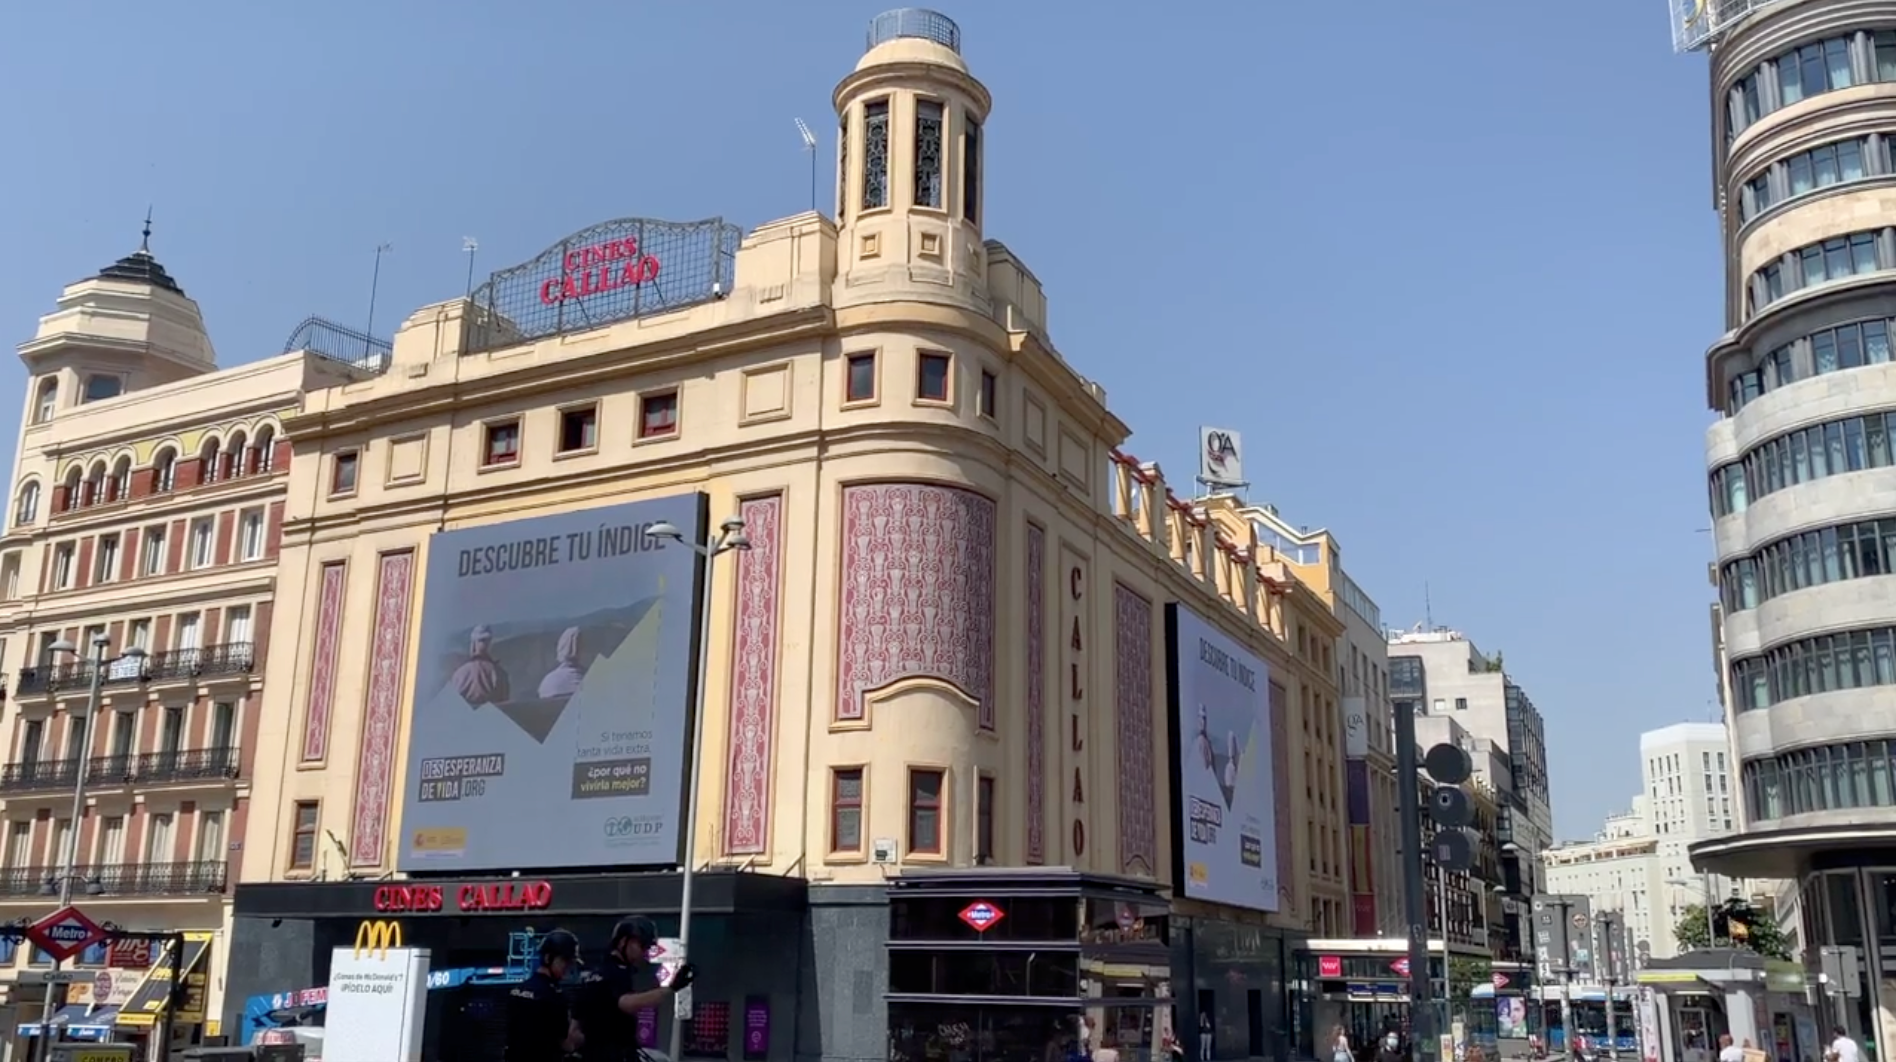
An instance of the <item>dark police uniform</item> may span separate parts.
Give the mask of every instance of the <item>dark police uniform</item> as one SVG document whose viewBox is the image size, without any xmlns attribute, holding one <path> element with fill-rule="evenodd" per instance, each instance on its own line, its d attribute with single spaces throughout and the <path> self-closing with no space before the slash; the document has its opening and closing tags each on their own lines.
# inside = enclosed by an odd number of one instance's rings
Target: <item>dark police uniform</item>
<svg viewBox="0 0 1896 1062">
<path fill-rule="evenodd" d="M 602 966 L 586 972 L 578 991 L 574 1012 L 585 1040 L 579 1056 L 587 1062 L 622 1062 L 638 1058 L 637 1018 L 619 1008 L 619 999 L 625 995 L 657 988 L 655 967 L 635 968 L 609 954 Z"/>
<path fill-rule="evenodd" d="M 569 1033 L 570 1012 L 557 984 L 544 972 L 537 971 L 510 990 L 507 1009 L 506 1062 L 560 1062 L 566 1056 L 564 1045 Z"/>
</svg>

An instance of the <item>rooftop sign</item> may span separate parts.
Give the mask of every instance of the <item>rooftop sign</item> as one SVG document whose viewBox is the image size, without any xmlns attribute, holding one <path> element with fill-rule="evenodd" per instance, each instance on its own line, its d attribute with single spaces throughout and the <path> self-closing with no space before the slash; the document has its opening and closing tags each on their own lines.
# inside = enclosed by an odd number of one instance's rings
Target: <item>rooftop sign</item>
<svg viewBox="0 0 1896 1062">
<path fill-rule="evenodd" d="M 716 298 L 730 290 L 740 229 L 719 219 L 682 223 L 640 218 L 625 218 L 596 225 L 568 236 L 529 261 L 494 273 L 471 294 L 475 305 L 495 319 L 486 348 L 525 342 L 679 309 Z"/>
<path fill-rule="evenodd" d="M 1728 29 L 1751 14 L 1783 2 L 1783 0 L 1668 0 L 1672 16 L 1674 49 L 1681 53 L 1707 46 Z"/>
</svg>

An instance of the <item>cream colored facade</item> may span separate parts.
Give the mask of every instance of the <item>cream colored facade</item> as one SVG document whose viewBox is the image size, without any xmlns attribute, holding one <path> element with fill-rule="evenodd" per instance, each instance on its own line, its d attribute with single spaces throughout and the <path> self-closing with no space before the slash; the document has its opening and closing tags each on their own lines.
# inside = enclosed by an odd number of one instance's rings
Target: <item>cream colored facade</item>
<svg viewBox="0 0 1896 1062">
<path fill-rule="evenodd" d="M 428 537 L 437 531 L 696 490 L 709 494 L 711 521 L 741 515 L 754 548 L 714 566 L 698 851 L 718 862 L 823 882 L 879 882 L 899 867 L 1046 864 L 1170 881 L 1172 857 L 1164 605 L 1179 600 L 1267 660 L 1274 682 L 1281 913 L 1271 921 L 1298 930 L 1346 912 L 1334 647 L 1340 625 L 1323 600 L 1261 554 L 1243 521 L 1178 502 L 1159 470 L 1119 451 L 1129 433 L 1097 386 L 1052 347 L 1042 287 L 1020 259 L 982 233 L 980 128 L 992 101 L 952 48 L 903 37 L 875 46 L 834 93 L 844 141 L 838 223 L 810 213 L 759 226 L 741 242 L 731 284 L 705 303 L 592 329 L 497 346 L 509 327 L 463 299 L 423 308 L 400 326 L 386 376 L 312 394 L 283 424 L 294 449 L 272 655 L 258 746 L 278 782 L 254 793 L 258 830 L 243 853 L 246 882 L 386 874 L 395 864 L 412 663 L 395 669 L 415 639 Z M 859 620 L 843 590 L 864 565 L 940 564 L 941 608 Z M 917 771 L 943 775 L 943 844 L 916 844 L 910 797 Z M 869 690 L 850 684 L 843 661 L 866 651 L 893 662 L 900 677 Z M 592 443 L 561 453 L 563 412 L 591 410 Z M 341 848 L 304 859 L 293 842 L 303 828 L 335 834 Z M 942 151 L 919 164 L 914 131 L 921 119 L 940 123 Z M 894 639 L 916 626 L 943 649 L 926 665 Z M 861 772 L 862 799 L 838 806 L 839 772 Z M 871 864 L 877 838 L 894 839 L 893 868 Z M 853 513 L 882 530 L 851 535 Z"/>
<path fill-rule="evenodd" d="M 313 354 L 287 354 L 219 372 L 198 308 L 144 248 L 91 278 L 69 286 L 19 353 L 30 375 L 0 549 L 0 662 L 11 679 L 0 726 L 8 748 L 0 783 L 0 920 L 36 919 L 53 911 L 62 878 L 90 917 L 136 931 L 214 931 L 207 969 L 222 962 L 236 861 L 244 845 L 264 664 L 271 619 L 289 448 L 280 438 L 280 414 L 300 405 L 304 392 L 358 375 Z M 107 639 L 98 717 L 87 721 L 95 637 Z M 12 988 L 18 1021 L 38 1021 L 39 988 Z M 24 947 L 0 965 L 0 981 L 13 986 L 31 959 Z M 219 1011 L 222 979 L 211 978 L 207 1014 Z M 82 780 L 84 813 L 75 832 L 71 808 Z M 114 966 L 140 961 L 135 947 L 111 954 Z M 90 978 L 71 990 L 71 1001 L 90 998 Z M 80 648 L 77 655 L 50 649 L 60 640 Z M 64 871 L 77 832 L 72 877 Z M 121 989 L 137 982 L 120 972 Z"/>
</svg>

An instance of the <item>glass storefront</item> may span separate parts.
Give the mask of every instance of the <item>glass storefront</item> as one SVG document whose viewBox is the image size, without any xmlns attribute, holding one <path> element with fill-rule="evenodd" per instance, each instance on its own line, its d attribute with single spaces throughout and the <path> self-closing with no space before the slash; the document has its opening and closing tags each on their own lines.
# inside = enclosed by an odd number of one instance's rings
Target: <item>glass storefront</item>
<svg viewBox="0 0 1896 1062">
<path fill-rule="evenodd" d="M 1867 1058 L 1891 1058 L 1896 1042 L 1896 853 L 1887 853 L 1884 866 L 1820 868 L 1806 876 L 1800 888 L 1806 967 L 1813 975 L 1821 970 L 1821 945 L 1847 946 L 1858 949 L 1860 974 L 1854 995 L 1828 995 L 1820 1020 L 1826 1027 L 1841 1023 L 1858 1039 Z"/>
</svg>

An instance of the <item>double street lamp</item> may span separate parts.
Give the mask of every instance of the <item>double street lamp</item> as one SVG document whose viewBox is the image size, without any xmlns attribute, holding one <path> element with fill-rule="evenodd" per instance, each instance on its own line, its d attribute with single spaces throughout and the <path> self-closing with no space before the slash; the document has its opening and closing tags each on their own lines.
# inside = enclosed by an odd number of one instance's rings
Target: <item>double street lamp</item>
<svg viewBox="0 0 1896 1062">
<path fill-rule="evenodd" d="M 90 740 L 89 726 L 99 712 L 110 640 L 102 633 L 90 637 L 90 662 L 89 691 L 84 712 L 73 717 L 70 725 L 76 728 L 80 739 L 74 746 L 79 754 L 75 763 L 72 808 L 58 872 L 42 881 L 41 895 L 56 896 L 61 909 L 71 903 L 74 881 L 82 883 L 86 895 L 102 895 L 105 890 L 98 877 L 83 877 L 77 873 L 77 857 L 86 792 L 87 760 L 84 752 Z M 54 1033 L 51 1024 L 53 1013 L 53 984 L 50 980 L 45 987 L 38 1040 L 41 1060 L 50 1057 L 50 1046 Z M 47 647 L 52 655 L 80 657 L 79 647 L 62 639 Z M 133 646 L 127 648 L 118 659 L 141 659 L 147 654 L 143 648 Z"/>
<path fill-rule="evenodd" d="M 682 544 L 697 552 L 705 561 L 700 581 L 699 624 L 693 711 L 693 728 L 687 755 L 689 770 L 686 782 L 681 886 L 678 937 L 681 961 L 689 961 L 689 939 L 692 916 L 698 822 L 698 790 L 702 760 L 702 736 L 705 712 L 707 669 L 711 636 L 711 607 L 715 558 L 730 551 L 748 551 L 751 547 L 743 520 L 734 516 L 723 521 L 714 537 L 707 532 L 705 542 L 689 541 L 675 524 L 659 522 L 646 529 L 649 536 Z M 670 1029 L 669 1058 L 682 1058 L 684 1019 L 689 1013 L 689 997 L 681 994 Z"/>
</svg>

